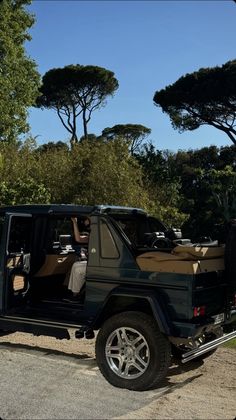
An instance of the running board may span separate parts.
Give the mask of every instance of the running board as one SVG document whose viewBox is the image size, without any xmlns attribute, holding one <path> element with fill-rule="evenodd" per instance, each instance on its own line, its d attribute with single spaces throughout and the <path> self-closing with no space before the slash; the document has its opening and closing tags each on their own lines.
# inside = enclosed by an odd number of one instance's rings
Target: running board
<svg viewBox="0 0 236 420">
<path fill-rule="evenodd" d="M 191 350 L 183 354 L 182 353 L 182 358 L 181 362 L 183 363 L 187 363 L 187 362 L 200 356 L 216 348 L 220 345 L 229 341 L 236 337 L 236 331 L 233 331 L 232 333 L 226 334 L 221 337 L 214 340 L 208 343 L 204 344 L 200 346 L 196 349 Z"/>
<path fill-rule="evenodd" d="M 19 331 L 29 333 L 36 335 L 44 335 L 58 338 L 62 339 L 63 338 L 70 339 L 81 326 L 82 325 L 76 324 L 57 322 L 53 322 L 45 320 L 39 319 L 34 319 L 22 317 L 10 316 L 6 316 L 0 317 L 0 329 L 5 331 L 14 332 Z"/>
</svg>

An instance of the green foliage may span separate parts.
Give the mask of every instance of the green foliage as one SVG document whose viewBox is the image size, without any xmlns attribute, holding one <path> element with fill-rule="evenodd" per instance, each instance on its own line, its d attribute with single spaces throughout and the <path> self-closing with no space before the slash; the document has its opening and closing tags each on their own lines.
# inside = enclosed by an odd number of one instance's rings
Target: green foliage
<svg viewBox="0 0 236 420">
<path fill-rule="evenodd" d="M 62 149 L 66 151 L 70 150 L 69 149 L 67 144 L 61 141 L 55 142 L 57 143 L 50 141 L 52 142 L 50 142 L 43 144 L 37 148 L 37 151 L 41 153 L 51 151 L 57 151 Z"/>
<path fill-rule="evenodd" d="M 37 105 L 42 108 L 55 109 L 64 127 L 68 130 L 71 135 L 71 140 L 72 144 L 78 142 L 76 120 L 81 114 L 83 125 L 84 136 L 87 137 L 87 125 L 91 118 L 92 112 L 104 105 L 107 97 L 113 95 L 118 86 L 118 82 L 114 76 L 114 73 L 104 68 L 96 66 L 85 66 L 77 64 L 78 65 L 69 65 L 62 68 L 52 69 L 45 73 L 40 91 L 40 95 L 37 100 Z"/>
<path fill-rule="evenodd" d="M 224 347 L 231 348 L 235 350 L 236 350 L 236 339 L 232 339 L 234 340 L 231 340 L 225 343 L 224 346 Z"/>
<path fill-rule="evenodd" d="M 166 193 L 166 185 L 156 185 L 150 181 L 137 160 L 130 154 L 128 146 L 122 139 L 107 142 L 102 137 L 95 140 L 88 138 L 77 144 L 70 151 L 68 147 L 61 147 L 59 143 L 37 147 L 36 143 L 32 138 L 22 145 L 0 143 L 0 204 L 41 203 L 51 202 L 56 203 L 103 204 L 132 206 L 144 208 L 150 213 L 162 219 L 168 224 L 180 226 L 186 217 L 177 209 L 179 185 L 174 183 L 168 185 L 168 189 Z"/>
<path fill-rule="evenodd" d="M 71 155 L 69 149 L 59 148 L 55 149 L 51 148 L 46 151 L 38 153 L 38 151 L 34 152 L 34 157 L 38 156 L 37 157 L 37 167 L 35 167 L 37 179 L 47 188 L 50 193 L 51 198 L 51 202 L 56 203 L 68 203 L 73 202 L 73 198 L 71 195 L 71 191 L 73 190 L 73 186 L 75 175 L 71 170 L 72 163 L 71 159 Z"/>
<path fill-rule="evenodd" d="M 0 3 L 0 100 L 0 140 L 9 141 L 16 141 L 18 135 L 27 132 L 28 128 L 27 119 L 27 108 L 33 104 L 38 92 L 39 80 L 39 75 L 36 68 L 36 64 L 25 54 L 24 43 L 30 40 L 28 30 L 34 24 L 34 17 L 25 10 L 25 6 L 31 3 L 29 0 L 2 0 Z"/>
<path fill-rule="evenodd" d="M 105 143 L 101 140 L 94 143 L 86 141 L 75 146 L 71 153 L 71 159 L 72 165 L 71 172 L 74 176 L 73 191 L 71 195 L 73 198 L 73 202 L 87 204 L 106 204 L 136 206 L 147 208 L 151 202 L 142 180 L 142 171 L 135 159 L 131 157 L 128 151 L 128 147 L 121 141 Z"/>
<path fill-rule="evenodd" d="M 120 141 L 106 143 L 102 141 L 91 142 L 85 140 L 77 145 L 71 150 L 64 148 L 55 148 L 50 147 L 43 150 L 36 147 L 34 140 L 30 140 L 23 145 L 5 144 L 0 145 L 0 204 L 37 203 L 41 202 L 93 204 L 107 204 L 137 206 L 148 209 L 154 205 L 143 183 L 143 173 L 136 160 L 130 156 L 127 145 Z"/>
<path fill-rule="evenodd" d="M 136 155 L 136 158 L 142 166 L 145 179 L 146 186 L 149 185 L 150 194 L 153 198 L 155 205 L 155 207 L 151 209 L 153 215 L 164 221 L 168 226 L 181 227 L 188 218 L 188 214 L 180 210 L 183 197 L 180 192 L 181 189 L 180 174 L 176 174 L 172 177 L 170 161 L 172 157 L 171 153 L 167 151 L 163 151 L 156 150 L 152 144 L 148 145 L 145 145 L 140 155 Z"/>
<path fill-rule="evenodd" d="M 0 205 L 11 205 L 27 203 L 46 203 L 50 202 L 51 198 L 50 192 L 41 181 L 37 179 L 37 173 L 36 171 L 38 163 L 33 151 L 35 146 L 34 141 L 30 140 L 23 145 L 10 144 L 4 143 L 0 144 Z"/>
<path fill-rule="evenodd" d="M 236 217 L 236 172 L 232 166 L 227 165 L 223 170 L 219 170 L 213 169 L 208 173 L 209 181 L 208 185 L 211 185 L 212 194 L 215 199 L 218 210 L 222 218 L 222 222 L 227 222 Z"/>
<path fill-rule="evenodd" d="M 146 145 L 141 154 L 134 157 L 130 153 L 128 145 L 120 137 L 110 141 L 103 138 L 92 135 L 75 145 L 71 150 L 60 142 L 54 143 L 50 142 L 43 146 L 37 147 L 35 140 L 30 138 L 22 144 L 4 142 L 0 142 L 0 205 L 9 204 L 34 203 L 67 203 L 124 205 L 144 208 L 151 214 L 157 217 L 169 226 L 181 227 L 185 236 L 197 241 L 200 236 L 209 236 L 213 239 L 224 239 L 222 235 L 226 222 L 231 218 L 236 218 L 236 169 L 234 155 L 231 150 L 235 146 L 218 149 L 214 147 L 197 150 L 181 151 L 175 154 L 167 151 L 158 151 L 151 145 Z"/>
<path fill-rule="evenodd" d="M 80 137 L 80 142 L 87 141 L 91 142 L 95 142 L 95 141 L 99 140 L 100 136 L 97 137 L 95 134 L 89 134 L 85 137 L 84 135 Z"/>
<path fill-rule="evenodd" d="M 183 212 L 180 205 L 181 201 L 180 190 L 180 184 L 177 182 L 173 182 L 168 184 L 161 184 L 157 186 L 152 185 L 150 189 L 152 192 L 151 196 L 152 196 L 155 203 L 155 208 L 151 209 L 151 213 L 159 219 L 163 221 L 167 226 L 180 228 L 188 219 L 189 215 Z"/>
<path fill-rule="evenodd" d="M 155 214 L 162 220 L 173 226 L 182 226 L 184 236 L 197 241 L 201 236 L 207 236 L 224 241 L 225 227 L 225 223 L 231 218 L 236 217 L 235 199 L 236 195 L 235 186 L 236 167 L 235 152 L 235 146 L 218 148 L 214 146 L 204 148 L 197 150 L 179 151 L 175 153 L 164 151 L 155 150 L 154 145 L 146 145 L 141 154 L 136 156 L 143 169 L 146 178 L 153 191 L 152 196 L 157 205 Z M 160 208 L 156 203 L 160 202 Z"/>
<path fill-rule="evenodd" d="M 138 153 L 140 152 L 141 146 L 145 138 L 151 133 L 151 129 L 139 124 L 121 124 L 105 128 L 102 132 L 102 136 L 109 140 L 113 140 L 117 138 L 123 138 L 127 143 L 130 149 L 131 154 Z"/>
<path fill-rule="evenodd" d="M 25 179 L 19 179 L 12 183 L 3 181 L 0 182 L 0 205 L 8 205 L 25 204 L 25 203 L 29 204 L 33 204 L 50 203 L 50 199 L 51 199 L 49 191 L 45 187 L 44 185 L 39 183 L 35 180 L 31 178 Z"/>
<path fill-rule="evenodd" d="M 158 184 L 161 180 L 161 182 L 165 181 L 171 181 L 171 176 L 170 169 L 168 164 L 171 153 L 167 151 L 162 151 L 158 150 L 151 144 L 146 144 L 140 154 L 136 154 L 136 158 L 142 166 L 146 175 L 150 178 L 153 183 Z"/>
<path fill-rule="evenodd" d="M 236 60 L 225 63 L 222 67 L 207 68 L 203 68 L 196 72 L 183 76 L 172 85 L 167 86 L 166 88 L 156 92 L 154 96 L 154 103 L 162 108 L 163 112 L 168 114 L 172 122 L 173 127 L 181 131 L 188 130 L 193 130 L 204 124 L 212 126 L 226 133 L 236 146 Z"/>
<path fill-rule="evenodd" d="M 180 176 L 181 187 L 180 192 L 184 199 L 181 203 L 180 210 L 191 215 L 183 227 L 187 235 L 196 239 L 204 235 L 209 236 L 215 239 L 225 240 L 224 236 L 225 224 L 229 218 L 236 217 L 235 200 L 235 172 L 236 174 L 234 146 L 219 148 L 214 146 L 207 148 L 203 148 L 199 150 L 180 151 L 169 160 L 170 171 L 173 177 Z"/>
</svg>

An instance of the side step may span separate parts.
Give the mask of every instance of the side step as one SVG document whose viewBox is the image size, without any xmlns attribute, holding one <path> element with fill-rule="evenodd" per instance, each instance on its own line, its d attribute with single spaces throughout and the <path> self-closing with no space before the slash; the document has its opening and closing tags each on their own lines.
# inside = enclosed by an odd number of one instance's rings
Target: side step
<svg viewBox="0 0 236 420">
<path fill-rule="evenodd" d="M 232 333 L 226 334 L 221 337 L 214 340 L 208 343 L 202 345 L 197 348 L 186 352 L 187 353 L 182 354 L 182 358 L 181 363 L 186 363 L 191 360 L 196 358 L 216 348 L 220 345 L 235 338 L 236 338 L 236 331 L 233 331 Z"/>
<path fill-rule="evenodd" d="M 29 319 L 22 317 L 18 317 L 6 316 L 4 317 L 0 317 L 0 330 L 4 330 L 4 335 L 8 333 L 19 331 L 22 332 L 30 333 L 37 336 L 42 335 L 55 337 L 59 339 L 70 339 L 70 335 L 67 329 L 76 329 L 80 326 L 74 324 L 55 322 L 48 321 L 44 320 L 34 319 Z"/>
</svg>

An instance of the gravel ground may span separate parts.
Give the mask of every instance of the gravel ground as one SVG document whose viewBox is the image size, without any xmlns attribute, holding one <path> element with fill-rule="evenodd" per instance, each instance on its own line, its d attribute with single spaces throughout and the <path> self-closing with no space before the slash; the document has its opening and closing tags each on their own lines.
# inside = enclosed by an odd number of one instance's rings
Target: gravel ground
<svg viewBox="0 0 236 420">
<path fill-rule="evenodd" d="M 202 363 L 196 362 L 179 367 L 174 364 L 170 369 L 165 382 L 160 388 L 150 391 L 140 393 L 116 388 L 107 383 L 98 370 L 94 356 L 94 340 L 58 340 L 47 337 L 35 337 L 29 334 L 15 333 L 0 338 L 0 362 L 1 380 L 0 403 L 0 418 L 4 419 L 97 419 L 108 418 L 123 419 L 236 419 L 236 350 L 220 347 L 217 352 Z"/>
</svg>

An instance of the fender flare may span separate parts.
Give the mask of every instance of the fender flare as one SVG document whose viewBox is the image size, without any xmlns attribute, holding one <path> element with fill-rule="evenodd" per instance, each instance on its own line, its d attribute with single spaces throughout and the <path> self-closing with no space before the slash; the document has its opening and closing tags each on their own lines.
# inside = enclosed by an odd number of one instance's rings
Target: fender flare
<svg viewBox="0 0 236 420">
<path fill-rule="evenodd" d="M 157 297 L 152 290 L 134 289 L 127 289 L 122 287 L 118 287 L 113 289 L 107 297 L 96 318 L 94 321 L 94 330 L 96 327 L 100 328 L 101 320 L 111 298 L 116 297 L 121 297 L 126 298 L 133 297 L 139 299 L 145 299 L 148 303 L 152 312 L 154 318 L 157 323 L 159 328 L 162 333 L 169 336 L 173 335 L 171 329 L 172 331 L 172 326 L 168 315 L 159 302 Z"/>
</svg>

